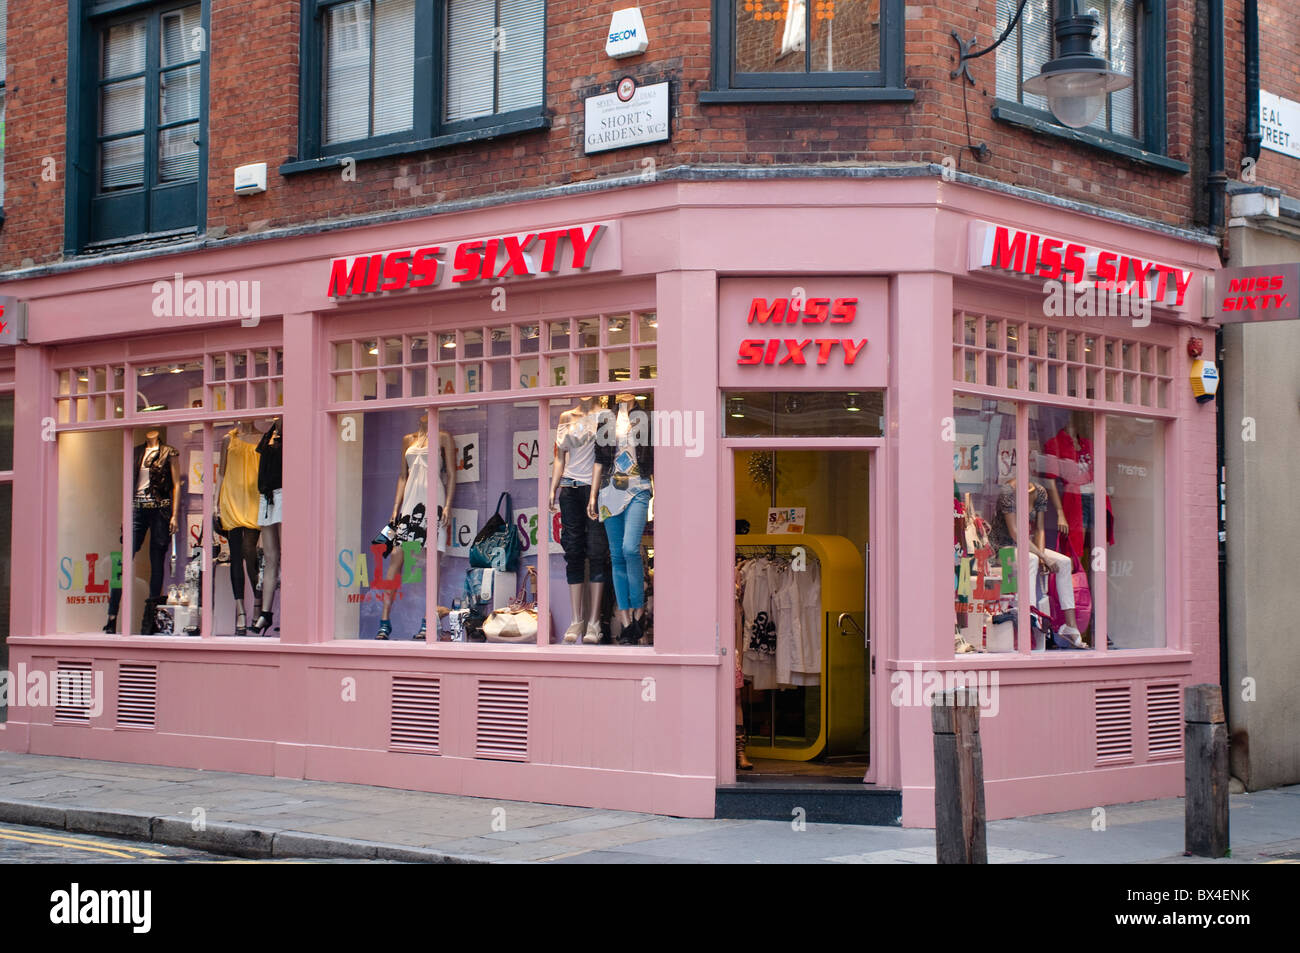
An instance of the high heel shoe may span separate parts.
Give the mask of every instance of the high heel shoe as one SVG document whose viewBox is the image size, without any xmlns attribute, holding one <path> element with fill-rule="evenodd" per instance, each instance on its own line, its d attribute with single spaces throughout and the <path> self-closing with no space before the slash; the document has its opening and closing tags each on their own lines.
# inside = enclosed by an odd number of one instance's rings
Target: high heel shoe
<svg viewBox="0 0 1300 953">
<path fill-rule="evenodd" d="M 117 634 L 117 616 L 115 615 L 108 616 L 106 624 L 103 626 L 102 631 L 107 634 Z"/>
<path fill-rule="evenodd" d="M 752 762 L 748 759 L 745 750 L 747 743 L 747 736 L 743 729 L 737 725 L 736 734 L 736 767 L 741 770 L 753 770 L 754 766 Z"/>
<path fill-rule="evenodd" d="M 427 618 L 422 618 L 420 629 L 412 638 L 419 641 L 425 641 L 427 637 Z"/>
<path fill-rule="evenodd" d="M 244 610 L 243 605 L 237 603 L 235 613 L 235 636 L 240 637 L 246 636 L 247 630 Z"/>
<path fill-rule="evenodd" d="M 261 636 L 271 628 L 273 621 L 273 613 L 269 612 L 262 612 L 258 616 L 254 623 L 248 628 L 256 635 Z"/>
<path fill-rule="evenodd" d="M 377 640 L 388 640 L 392 631 L 391 620 L 384 619 L 379 623 L 379 627 L 374 638 Z"/>
</svg>

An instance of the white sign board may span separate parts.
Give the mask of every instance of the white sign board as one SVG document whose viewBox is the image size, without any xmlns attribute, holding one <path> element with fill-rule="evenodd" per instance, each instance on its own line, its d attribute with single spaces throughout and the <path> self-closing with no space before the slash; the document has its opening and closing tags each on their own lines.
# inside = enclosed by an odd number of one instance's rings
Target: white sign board
<svg viewBox="0 0 1300 953">
<path fill-rule="evenodd" d="M 1261 147 L 1292 157 L 1300 158 L 1300 102 L 1289 100 L 1260 90 L 1260 129 L 1262 137 Z"/>
<path fill-rule="evenodd" d="M 803 534 L 806 524 L 806 507 L 787 507 L 785 508 L 769 508 L 766 534 Z"/>
<path fill-rule="evenodd" d="M 669 140 L 668 93 L 668 82 L 639 87 L 629 78 L 624 78 L 615 92 L 585 99 L 585 153 L 589 154 L 649 143 Z"/>
<path fill-rule="evenodd" d="M 453 437 L 456 449 L 456 480 L 458 484 L 473 483 L 479 482 L 481 473 L 480 460 L 479 433 L 474 433 L 457 435 Z"/>
<path fill-rule="evenodd" d="M 539 431 L 535 430 L 528 431 L 515 431 L 513 435 L 514 456 L 513 457 L 514 479 L 536 479 L 538 475 L 538 460 L 540 455 L 539 440 Z"/>
<path fill-rule="evenodd" d="M 607 36 L 606 53 L 612 58 L 619 59 L 643 53 L 648 47 L 648 38 L 642 16 L 638 7 L 613 11 Z"/>
</svg>

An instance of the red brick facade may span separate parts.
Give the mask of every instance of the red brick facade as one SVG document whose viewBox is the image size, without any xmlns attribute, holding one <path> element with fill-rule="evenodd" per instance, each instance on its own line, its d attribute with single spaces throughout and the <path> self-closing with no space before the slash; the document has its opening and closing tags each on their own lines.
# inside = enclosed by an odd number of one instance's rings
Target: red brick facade
<svg viewBox="0 0 1300 953">
<path fill-rule="evenodd" d="M 948 77 L 956 59 L 950 30 L 986 43 L 994 33 L 994 2 L 945 2 L 906 6 L 906 83 L 917 95 L 914 103 L 700 104 L 698 94 L 710 88 L 710 0 L 646 0 L 641 6 L 652 44 L 647 54 L 617 62 L 604 56 L 604 33 L 611 11 L 623 3 L 549 2 L 547 103 L 551 129 L 357 164 L 355 181 L 344 181 L 337 168 L 281 177 L 276 168 L 297 155 L 300 4 L 293 2 L 211 0 L 207 230 L 212 238 L 417 207 L 481 195 L 639 173 L 650 156 L 661 170 L 674 165 L 816 163 L 855 165 L 955 161 L 962 171 L 1175 225 L 1192 225 L 1191 209 L 1203 190 L 1194 162 L 1193 106 L 1193 4 L 1168 4 L 1168 156 L 1194 165 L 1192 174 L 1167 171 L 991 119 L 995 80 L 993 54 L 971 64 L 978 85 L 966 88 L 971 140 L 991 146 L 988 161 L 977 161 L 968 149 L 962 85 Z M 5 222 L 0 231 L 0 270 L 60 259 L 63 245 L 68 4 L 10 0 Z M 583 97 L 611 89 L 624 73 L 645 81 L 671 80 L 673 141 L 586 157 L 583 153 Z M 1300 19 L 1295 6 L 1261 5 L 1262 87 L 1273 93 L 1300 99 L 1294 59 Z M 1245 131 L 1241 1 L 1227 3 L 1227 167 L 1237 178 Z M 1259 166 L 1259 181 L 1300 193 L 1300 161 L 1265 152 Z M 251 197 L 231 193 L 234 167 L 262 160 L 268 163 L 268 192 Z M 41 175 L 54 159 L 55 181 Z"/>
</svg>

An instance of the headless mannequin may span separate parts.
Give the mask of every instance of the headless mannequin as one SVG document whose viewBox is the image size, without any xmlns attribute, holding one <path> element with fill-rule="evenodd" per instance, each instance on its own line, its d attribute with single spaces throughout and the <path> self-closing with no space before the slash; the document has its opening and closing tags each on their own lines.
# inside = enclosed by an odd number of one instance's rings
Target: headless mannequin
<svg viewBox="0 0 1300 953">
<path fill-rule="evenodd" d="M 1082 553 L 1087 552 L 1091 537 L 1092 525 L 1075 526 L 1076 533 L 1071 537 L 1071 524 L 1064 501 L 1058 487 L 1058 483 L 1066 483 L 1062 477 L 1044 479 L 1050 500 L 1055 510 L 1057 525 L 1058 538 L 1057 547 L 1061 547 L 1060 538 L 1071 538 L 1071 547 L 1078 550 L 1075 554 L 1082 560 Z M 1060 440 L 1062 435 L 1068 438 L 1075 450 L 1076 458 L 1083 456 L 1083 439 L 1080 434 L 1075 414 L 1071 413 L 1055 439 Z M 1075 497 L 1074 507 L 1080 511 L 1076 518 L 1083 522 L 1082 499 L 1077 489 L 1070 489 L 1067 483 L 1067 492 Z M 1087 465 L 1091 471 L 1091 462 Z M 1090 477 L 1088 483 L 1092 482 Z"/>
<path fill-rule="evenodd" d="M 573 637 L 566 631 L 565 642 L 575 642 L 581 636 L 589 645 L 599 641 L 599 622 L 605 585 L 603 581 L 569 583 L 572 622 L 570 627 Z M 557 435 L 572 427 L 594 426 L 594 419 L 588 420 L 596 411 L 596 397 L 581 397 L 577 405 L 561 414 Z M 558 446 L 554 455 L 549 500 L 549 511 L 553 513 L 560 511 L 557 495 L 571 455 L 570 451 Z M 587 534 L 587 525 L 580 527 L 565 527 L 569 532 Z M 583 517 L 589 521 L 589 516 L 584 512 Z"/>
<path fill-rule="evenodd" d="M 161 522 L 154 522 L 149 528 L 151 573 L 149 594 L 144 611 L 141 628 L 142 634 L 152 634 L 154 606 L 160 601 L 164 558 L 168 542 L 177 531 L 180 487 L 179 456 L 173 452 L 169 462 L 170 490 L 170 505 L 166 539 L 154 538 L 162 529 Z M 147 432 L 141 463 L 146 467 L 163 449 L 159 428 L 150 428 Z M 104 631 L 115 634 L 122 590 L 119 586 L 110 592 L 108 616 Z M 138 552 L 144 540 L 144 527 L 137 516 L 133 530 L 133 554 Z"/>
<path fill-rule="evenodd" d="M 617 394 L 609 410 L 615 418 L 624 413 L 630 415 L 637 410 L 636 395 L 629 392 Z M 598 518 L 599 506 L 598 497 L 604 467 L 597 461 L 593 471 L 592 491 L 588 508 L 589 516 L 593 519 Z M 626 629 L 634 623 L 638 623 L 636 631 L 640 632 L 640 622 L 644 615 L 644 606 L 626 609 L 620 606 L 616 609 L 622 627 Z M 651 500 L 654 494 L 654 477 L 652 473 L 649 477 Z M 610 544 L 611 552 L 616 544 L 611 539 Z M 638 553 L 637 560 L 641 558 Z"/>
<path fill-rule="evenodd" d="M 230 544 L 231 556 L 230 568 L 233 594 L 235 605 L 235 636 L 246 635 L 244 592 L 245 573 L 252 585 L 255 599 L 253 613 L 255 619 L 261 615 L 262 603 L 262 592 L 258 585 L 258 564 L 257 549 L 259 530 L 256 526 L 256 480 L 253 476 L 251 500 L 242 500 L 247 486 L 227 486 L 229 457 L 233 441 L 237 441 L 255 448 L 263 436 L 252 420 L 241 420 L 223 439 L 218 471 L 216 516 L 226 530 Z M 251 517 L 247 514 L 222 513 L 221 500 L 225 497 L 230 500 L 236 495 L 241 497 L 241 502 L 252 510 Z M 247 474 L 240 473 L 241 480 L 246 482 Z"/>
<path fill-rule="evenodd" d="M 437 540 L 449 525 L 456 480 L 455 467 L 456 453 L 454 441 L 449 432 L 441 431 L 439 435 L 439 464 L 431 479 L 442 480 L 443 463 L 446 462 L 445 500 L 441 514 L 434 518 L 434 551 L 437 552 Z M 397 482 L 394 505 L 390 525 L 396 524 L 402 509 L 409 474 L 407 451 L 413 447 L 428 446 L 428 412 L 423 412 L 420 417 L 417 431 L 404 436 L 402 447 L 402 469 Z M 391 632 L 390 615 L 396 596 L 396 587 L 382 590 L 382 609 L 380 627 L 375 639 L 387 640 Z M 390 582 L 400 576 L 404 562 L 405 551 L 401 546 L 395 546 L 392 552 L 389 568 L 384 577 Z M 427 623 L 422 619 L 421 629 L 413 638 L 417 640 L 425 640 Z M 430 503 L 437 504 L 435 499 L 425 501 L 426 513 Z"/>
</svg>

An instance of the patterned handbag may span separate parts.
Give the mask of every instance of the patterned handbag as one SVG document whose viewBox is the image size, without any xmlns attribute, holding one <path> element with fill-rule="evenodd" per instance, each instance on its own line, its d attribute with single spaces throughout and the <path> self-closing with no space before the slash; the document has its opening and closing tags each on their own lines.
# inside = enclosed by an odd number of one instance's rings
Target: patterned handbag
<svg viewBox="0 0 1300 953">
<path fill-rule="evenodd" d="M 525 579 L 514 601 L 505 608 L 493 611 L 483 622 L 483 631 L 488 642 L 507 643 L 536 643 L 538 627 L 538 610 L 536 598 L 536 569 L 528 566 Z M 528 592 L 530 585 L 533 590 L 533 598 L 529 601 Z"/>
</svg>

